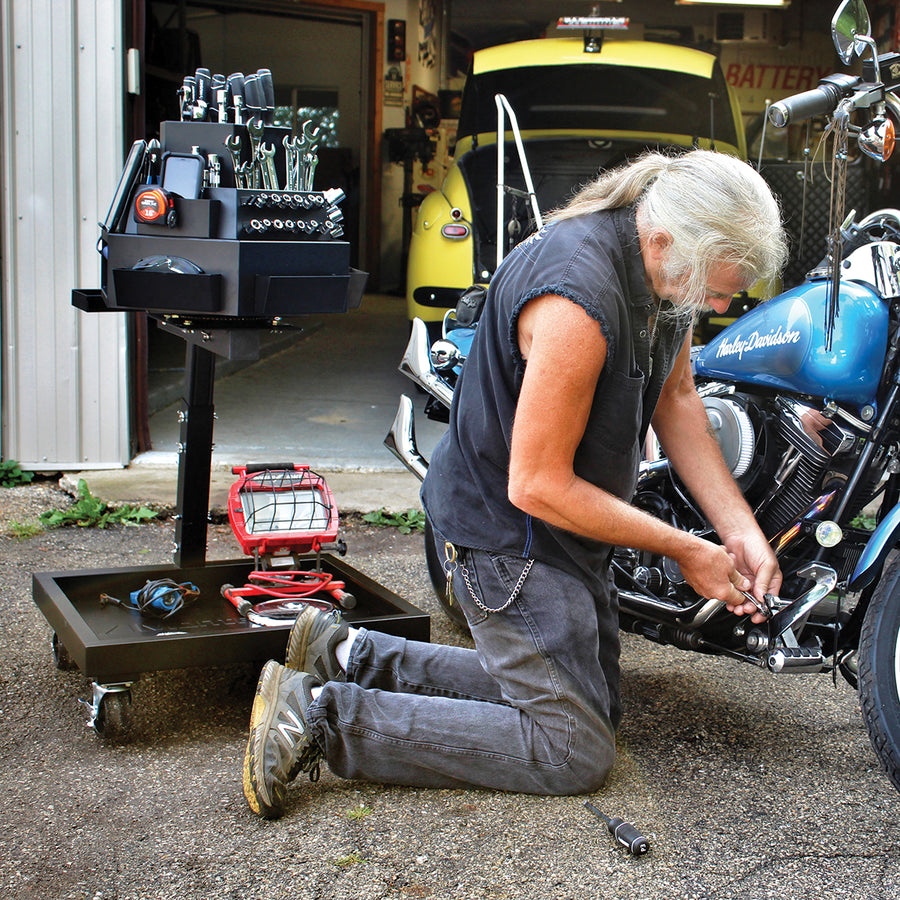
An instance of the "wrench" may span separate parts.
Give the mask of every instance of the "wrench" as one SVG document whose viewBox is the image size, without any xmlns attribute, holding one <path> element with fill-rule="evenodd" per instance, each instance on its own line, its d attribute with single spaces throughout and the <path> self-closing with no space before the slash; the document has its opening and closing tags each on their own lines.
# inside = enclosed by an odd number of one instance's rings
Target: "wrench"
<svg viewBox="0 0 900 900">
<path fill-rule="evenodd" d="M 273 145 L 264 143 L 260 145 L 258 152 L 258 157 L 262 178 L 263 188 L 266 190 L 278 190 L 278 182 L 277 173 L 274 161 L 275 149 Z"/>
<path fill-rule="evenodd" d="M 282 143 L 285 150 L 286 185 L 285 191 L 293 192 L 297 190 L 295 164 L 295 142 L 289 137 L 284 135 Z"/>
<path fill-rule="evenodd" d="M 239 164 L 236 174 L 236 183 L 239 188 L 248 189 L 251 187 L 255 170 L 252 163 L 248 162 Z"/>
<path fill-rule="evenodd" d="M 302 159 L 303 181 L 300 189 L 306 191 L 312 191 L 315 171 L 318 161 L 318 155 L 311 151 L 304 154 Z"/>
<path fill-rule="evenodd" d="M 235 179 L 235 186 L 239 188 L 245 187 L 245 185 L 238 182 L 239 173 L 241 165 L 240 152 L 241 144 L 239 135 L 230 135 L 225 138 L 224 144 L 231 157 Z"/>
<path fill-rule="evenodd" d="M 256 189 L 260 187 L 261 172 L 259 152 L 264 133 L 264 124 L 261 118 L 253 117 L 248 121 L 247 126 L 251 144 L 251 162 L 253 166 L 253 182 L 251 186 Z"/>
<path fill-rule="evenodd" d="M 318 126 L 314 128 L 311 121 L 305 121 L 302 127 L 302 147 L 298 189 L 311 192 L 313 183 L 314 174 L 318 161 L 317 153 L 319 132 Z"/>
</svg>

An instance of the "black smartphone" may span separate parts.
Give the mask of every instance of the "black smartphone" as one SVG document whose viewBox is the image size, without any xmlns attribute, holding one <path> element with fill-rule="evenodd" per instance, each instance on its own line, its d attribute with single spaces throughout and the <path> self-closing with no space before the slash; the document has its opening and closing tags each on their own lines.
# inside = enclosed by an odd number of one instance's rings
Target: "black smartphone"
<svg viewBox="0 0 900 900">
<path fill-rule="evenodd" d="M 169 152 L 163 155 L 162 172 L 162 186 L 167 192 L 186 199 L 199 199 L 202 188 L 204 165 L 204 160 L 200 155 Z"/>
</svg>

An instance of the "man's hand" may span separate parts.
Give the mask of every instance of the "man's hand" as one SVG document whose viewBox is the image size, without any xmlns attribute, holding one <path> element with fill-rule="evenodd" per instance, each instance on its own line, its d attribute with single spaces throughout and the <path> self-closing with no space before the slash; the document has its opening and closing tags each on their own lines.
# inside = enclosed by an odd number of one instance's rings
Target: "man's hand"
<svg viewBox="0 0 900 900">
<path fill-rule="evenodd" d="M 706 574 L 697 573 L 701 582 L 706 582 L 715 572 L 719 593 L 709 593 L 706 587 L 702 589 L 688 578 L 689 583 L 703 596 L 720 598 L 735 615 L 750 615 L 755 623 L 765 622 L 765 615 L 739 591 L 749 591 L 763 604 L 765 593 L 777 593 L 781 584 L 781 575 L 775 555 L 758 526 L 749 507 L 725 464 L 702 402 L 696 392 L 690 367 L 690 336 L 688 336 L 672 374 L 664 387 L 653 421 L 654 429 L 669 459 L 723 541 L 722 553 L 730 559 L 732 571 L 723 582 L 726 567 L 721 562 Z M 681 558 L 678 562 L 687 576 Z"/>
<path fill-rule="evenodd" d="M 774 552 L 759 529 L 752 529 L 747 532 L 726 539 L 724 546 L 734 561 L 735 567 L 748 578 L 753 587 L 745 588 L 763 604 L 765 594 L 778 594 L 782 581 L 782 575 Z M 735 606 L 728 605 L 729 610 L 738 615 L 748 614 L 754 611 L 753 622 L 760 622 L 766 620 L 750 600 Z"/>
<path fill-rule="evenodd" d="M 740 591 L 750 591 L 751 581 L 736 568 L 734 560 L 725 547 L 699 538 L 693 538 L 676 559 L 682 574 L 690 585 L 701 597 L 723 601 L 732 612 L 745 603 L 749 603 Z"/>
</svg>

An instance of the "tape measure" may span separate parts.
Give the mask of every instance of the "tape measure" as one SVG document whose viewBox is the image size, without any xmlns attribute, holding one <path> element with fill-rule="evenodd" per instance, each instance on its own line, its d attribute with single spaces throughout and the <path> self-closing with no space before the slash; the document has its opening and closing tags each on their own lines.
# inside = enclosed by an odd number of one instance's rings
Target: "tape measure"
<svg viewBox="0 0 900 900">
<path fill-rule="evenodd" d="M 140 189 L 135 196 L 133 214 L 135 221 L 139 223 L 165 225 L 171 228 L 176 224 L 177 218 L 173 197 L 161 187 L 153 186 Z"/>
</svg>

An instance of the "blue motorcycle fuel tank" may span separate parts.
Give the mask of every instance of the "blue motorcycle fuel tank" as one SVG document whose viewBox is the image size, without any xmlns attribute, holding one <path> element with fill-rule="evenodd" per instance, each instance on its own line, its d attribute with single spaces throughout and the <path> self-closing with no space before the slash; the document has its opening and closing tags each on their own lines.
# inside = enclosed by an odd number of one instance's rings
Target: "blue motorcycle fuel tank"
<svg viewBox="0 0 900 900">
<path fill-rule="evenodd" d="M 829 285 L 824 279 L 804 283 L 754 308 L 725 329 L 700 351 L 694 361 L 695 375 L 811 395 L 858 406 L 874 403 L 887 345 L 889 315 L 887 305 L 870 287 L 847 280 L 841 283 L 839 311 L 836 318 L 831 351 L 825 352 L 825 316 Z"/>
</svg>

